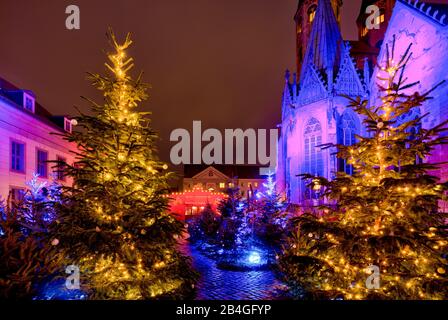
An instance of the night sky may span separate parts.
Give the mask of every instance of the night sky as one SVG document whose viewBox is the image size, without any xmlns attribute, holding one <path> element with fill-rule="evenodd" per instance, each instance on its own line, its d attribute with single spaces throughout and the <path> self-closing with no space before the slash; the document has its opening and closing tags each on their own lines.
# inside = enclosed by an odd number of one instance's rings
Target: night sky
<svg viewBox="0 0 448 320">
<path fill-rule="evenodd" d="M 83 95 L 99 100 L 98 94 L 86 80 L 86 72 L 104 72 L 103 66 L 106 58 L 103 52 L 108 46 L 105 34 L 110 25 L 121 40 L 128 30 L 133 34 L 134 45 L 130 53 L 134 56 L 136 64 L 135 72 L 143 70 L 145 74 L 144 79 L 151 84 L 150 99 L 142 105 L 144 110 L 153 112 L 153 127 L 159 132 L 162 139 L 160 150 L 162 160 L 169 161 L 169 133 L 176 128 L 191 128 L 193 120 L 202 120 L 203 128 L 274 128 L 280 121 L 281 112 L 280 107 L 285 69 L 295 70 L 295 28 L 293 18 L 299 0 L 130 0 L 122 1 L 100 0 L 0 0 L 0 76 L 22 88 L 33 90 L 37 96 L 38 102 L 54 114 L 75 114 L 74 105 L 86 111 L 88 106 L 79 96 Z M 65 26 L 65 8 L 71 4 L 79 5 L 81 13 L 81 30 L 67 30 Z"/>
</svg>

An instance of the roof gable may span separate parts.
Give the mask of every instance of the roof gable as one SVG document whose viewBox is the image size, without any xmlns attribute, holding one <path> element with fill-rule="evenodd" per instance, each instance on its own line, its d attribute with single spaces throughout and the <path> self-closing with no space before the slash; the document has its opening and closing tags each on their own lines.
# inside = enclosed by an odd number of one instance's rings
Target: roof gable
<svg viewBox="0 0 448 320">
<path fill-rule="evenodd" d="M 299 97 L 299 104 L 304 105 L 312 103 L 327 97 L 327 92 L 326 87 L 322 78 L 320 77 L 312 64 L 306 66 L 304 70 L 305 70 L 303 79 L 300 90 Z"/>
<path fill-rule="evenodd" d="M 319 0 L 318 5 L 312 27 L 309 40 L 304 58 L 300 79 L 302 83 L 306 76 L 306 67 L 311 64 L 315 65 L 316 70 L 323 73 L 330 71 L 336 74 L 340 63 L 342 37 L 330 0 Z"/>
<path fill-rule="evenodd" d="M 365 96 L 366 92 L 365 88 L 361 80 L 356 68 L 355 64 L 350 55 L 348 48 L 344 49 L 343 57 L 335 83 L 334 89 L 336 94 L 342 94 L 352 96 Z"/>
<path fill-rule="evenodd" d="M 192 177 L 194 179 L 226 179 L 224 180 L 230 179 L 230 178 L 212 166 L 209 166 L 209 167 L 200 172 Z"/>
</svg>

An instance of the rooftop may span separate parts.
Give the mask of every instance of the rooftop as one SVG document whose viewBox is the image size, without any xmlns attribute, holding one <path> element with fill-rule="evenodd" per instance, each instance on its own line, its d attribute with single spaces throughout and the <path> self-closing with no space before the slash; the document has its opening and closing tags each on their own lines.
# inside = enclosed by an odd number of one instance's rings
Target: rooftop
<svg viewBox="0 0 448 320">
<path fill-rule="evenodd" d="M 184 178 L 191 178 L 210 167 L 212 167 L 224 174 L 230 178 L 237 179 L 265 179 L 265 176 L 261 176 L 259 172 L 260 166 L 240 165 L 184 165 Z"/>
<path fill-rule="evenodd" d="M 309 41 L 303 63 L 303 67 L 301 73 L 301 82 L 304 76 L 306 67 L 312 64 L 317 70 L 321 71 L 322 75 L 326 76 L 328 71 L 332 69 L 334 78 L 337 74 L 338 68 L 340 66 L 341 52 L 343 44 L 343 40 L 330 0 L 319 0 L 318 5 L 312 27 Z"/>
<path fill-rule="evenodd" d="M 27 110 L 12 99 L 11 96 L 12 93 L 20 92 L 24 92 L 34 97 L 36 97 L 32 91 L 28 90 L 21 89 L 11 83 L 5 79 L 0 77 L 0 99 L 6 102 L 11 106 L 29 115 L 46 124 L 51 126 L 60 131 L 63 131 L 63 126 L 61 126 L 60 118 L 63 116 L 54 116 L 46 109 L 35 100 L 35 106 L 34 113 Z"/>
</svg>

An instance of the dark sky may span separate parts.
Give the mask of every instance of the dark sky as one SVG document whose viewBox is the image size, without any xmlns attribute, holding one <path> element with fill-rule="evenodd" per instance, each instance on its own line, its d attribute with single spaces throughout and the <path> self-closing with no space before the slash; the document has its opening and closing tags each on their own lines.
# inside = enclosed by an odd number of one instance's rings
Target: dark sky
<svg viewBox="0 0 448 320">
<path fill-rule="evenodd" d="M 87 104 L 80 99 L 80 95 L 96 98 L 97 94 L 85 79 L 85 71 L 104 72 L 103 64 L 106 58 L 102 50 L 108 48 L 105 32 L 110 25 L 121 39 L 127 31 L 132 32 L 134 43 L 131 53 L 135 59 L 136 71 L 144 70 L 145 80 L 151 84 L 150 99 L 143 105 L 143 109 L 153 111 L 153 126 L 161 134 L 161 157 L 167 161 L 170 147 L 169 134 L 174 128 L 191 128 L 193 120 L 202 120 L 203 127 L 226 128 L 274 128 L 280 121 L 280 106 L 285 68 L 294 70 L 295 56 L 295 41 L 293 16 L 297 7 L 298 0 L 56 0 L 0 0 L 0 76 L 20 87 L 32 90 L 36 93 L 39 102 L 54 114 L 74 114 L 74 105 L 86 110 Z M 79 5 L 81 12 L 81 28 L 78 32 L 65 29 L 65 8 L 71 4 Z"/>
</svg>

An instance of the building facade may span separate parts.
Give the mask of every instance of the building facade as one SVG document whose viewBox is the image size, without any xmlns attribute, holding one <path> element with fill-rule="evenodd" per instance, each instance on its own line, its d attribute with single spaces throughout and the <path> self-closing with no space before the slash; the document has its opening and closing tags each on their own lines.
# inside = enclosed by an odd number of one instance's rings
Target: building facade
<svg viewBox="0 0 448 320">
<path fill-rule="evenodd" d="M 169 195 L 169 210 L 178 220 L 185 221 L 200 215 L 207 205 L 209 205 L 213 211 L 219 214 L 218 207 L 219 203 L 227 197 L 227 195 L 221 192 L 215 192 L 213 191 L 196 188 L 182 192 L 175 192 Z"/>
<path fill-rule="evenodd" d="M 448 105 L 448 61 L 446 57 L 448 50 L 448 1 L 446 5 L 430 4 L 426 2 L 411 0 L 413 1 L 397 1 L 389 22 L 389 26 L 384 36 L 384 40 L 378 60 L 383 61 L 386 57 L 386 43 L 390 48 L 395 38 L 395 56 L 400 57 L 411 43 L 412 56 L 407 65 L 405 72 L 408 83 L 419 82 L 415 87 L 411 88 L 409 94 L 416 91 L 422 93 L 427 92 L 443 81 L 446 81 L 430 94 L 432 99 L 424 103 L 417 112 L 408 116 L 413 118 L 427 114 L 420 125 L 424 129 L 431 128 L 448 120 L 446 109 Z M 441 163 L 448 161 L 448 148 L 445 144 L 437 147 L 427 161 L 433 163 Z M 444 181 L 448 181 L 448 165 L 443 165 L 434 173 Z M 378 91 L 372 80 L 372 86 L 370 99 L 372 105 L 378 104 Z M 373 75 L 381 71 L 376 68 Z"/>
<path fill-rule="evenodd" d="M 259 192 L 264 192 L 266 180 L 264 177 L 259 175 L 260 167 L 256 166 L 215 165 L 211 166 L 205 165 L 184 165 L 184 174 L 182 182 L 183 191 L 179 192 L 174 192 L 169 195 L 169 211 L 175 215 L 178 219 L 184 221 L 194 217 L 200 215 L 206 206 L 210 205 L 213 210 L 218 213 L 218 204 L 228 196 L 226 192 L 229 188 L 238 190 L 243 198 L 255 196 Z"/>
<path fill-rule="evenodd" d="M 256 193 L 265 190 L 263 185 L 267 180 L 259 174 L 259 168 L 261 167 L 255 166 L 215 165 L 211 166 L 193 165 L 184 165 L 183 190 L 186 191 L 196 189 L 200 189 L 219 192 L 224 192 L 229 188 L 238 188 L 243 197 L 251 196 Z"/>
<path fill-rule="evenodd" d="M 5 80 L 0 79 L 0 197 L 4 200 L 10 196 L 10 200 L 17 200 L 23 195 L 23 191 L 26 187 L 26 182 L 31 180 L 34 173 L 39 174 L 39 181 L 50 181 L 54 179 L 63 184 L 71 183 L 70 179 L 63 176 L 58 167 L 48 161 L 59 161 L 73 164 L 74 156 L 70 151 L 75 150 L 75 146 L 67 142 L 53 132 L 60 134 L 71 130 L 72 121 L 65 117 L 55 117 L 36 102 L 36 98 L 32 91 L 19 89 Z"/>
<path fill-rule="evenodd" d="M 331 148 L 323 149 L 319 146 L 327 144 L 339 144 L 350 145 L 355 143 L 355 135 L 365 135 L 365 130 L 362 124 L 362 119 L 350 109 L 346 108 L 347 99 L 342 96 L 359 97 L 375 103 L 378 96 L 375 88 L 378 69 L 372 67 L 385 56 L 386 43 L 390 43 L 395 35 L 397 39 L 397 55 L 402 54 L 409 43 L 414 43 L 413 51 L 415 52 L 408 69 L 413 70 L 411 79 L 421 80 L 423 74 L 425 78 L 419 89 L 423 91 L 444 78 L 444 71 L 447 64 L 443 59 L 443 53 L 448 43 L 444 12 L 448 6 L 438 5 L 430 6 L 415 0 L 396 0 L 363 1 L 358 25 L 360 40 L 356 42 L 345 42 L 341 35 L 337 8 L 340 3 L 328 0 L 319 0 L 315 5 L 305 1 L 299 1 L 299 10 L 302 3 L 316 6 L 312 19 L 308 19 L 310 26 L 309 36 L 300 45 L 306 48 L 297 73 L 292 76 L 287 71 L 282 103 L 282 113 L 281 134 L 279 140 L 276 178 L 279 191 L 293 204 L 304 204 L 317 201 L 319 194 L 307 187 L 305 182 L 298 175 L 306 173 L 331 179 L 338 170 L 349 173 L 352 169 L 334 155 L 335 150 Z M 444 120 L 441 110 L 448 95 L 447 86 L 441 86 L 435 94 L 435 99 L 423 108 L 422 112 L 431 112 L 426 125 L 434 125 Z M 382 9 L 379 19 L 380 29 L 365 30 L 365 10 L 369 4 L 377 4 Z M 437 150 L 430 161 L 441 159 L 447 154 L 442 150 Z"/>
</svg>

